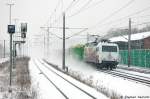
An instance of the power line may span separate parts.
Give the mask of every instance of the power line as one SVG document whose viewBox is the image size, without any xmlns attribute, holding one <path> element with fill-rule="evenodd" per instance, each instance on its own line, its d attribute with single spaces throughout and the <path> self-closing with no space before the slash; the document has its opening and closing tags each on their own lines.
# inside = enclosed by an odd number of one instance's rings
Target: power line
<svg viewBox="0 0 150 99">
<path fill-rule="evenodd" d="M 133 17 L 130 16 L 133 16 L 139 14 L 147 10 L 150 10 L 150 6 L 148 7 L 147 7 L 141 10 L 134 13 L 128 15 L 119 19 L 108 22 L 100 25 L 98 26 L 104 26 L 109 24 L 110 26 L 110 24 L 120 22 L 121 20 L 128 19 L 130 17 L 130 18 L 134 18 L 145 17 L 145 16 Z M 150 15 L 145 15 L 148 16 L 150 16 Z"/>
<path fill-rule="evenodd" d="M 131 17 L 132 19 L 137 18 L 142 18 L 149 17 L 150 15 L 143 15 L 143 16 Z"/>
<path fill-rule="evenodd" d="M 80 27 L 82 28 L 69 27 L 65 27 L 65 29 L 87 29 L 89 28 L 84 28 Z M 54 28 L 59 29 L 63 29 L 63 27 L 40 27 L 43 28 Z"/>
<path fill-rule="evenodd" d="M 92 6 L 87 7 L 91 2 L 93 0 L 88 0 L 90 1 L 86 3 L 83 7 L 73 14 L 67 17 L 69 17 L 70 18 L 77 15 L 78 14 L 90 8 L 94 7 L 99 4 L 100 4 L 105 0 L 102 0 L 91 5 Z"/>
<path fill-rule="evenodd" d="M 116 11 L 111 14 L 107 17 L 104 19 L 112 17 L 114 15 L 122 10 L 131 4 L 134 0 L 132 0 L 130 1 L 122 7 Z M 136 14 L 142 13 L 144 11 L 148 10 L 150 7 L 146 8 L 137 12 L 124 17 L 119 19 L 120 20 L 116 19 L 119 21 L 125 18 L 126 17 L 132 16 Z M 114 21 L 109 22 L 106 24 L 107 23 L 103 24 L 101 25 L 106 25 L 111 23 L 116 22 L 116 20 Z M 101 23 L 100 22 L 102 23 L 106 20 L 103 21 L 102 19 L 98 24 Z M 89 29 L 87 29 L 83 31 L 81 32 L 83 32 L 87 30 Z M 90 29 L 92 28 L 94 27 L 90 27 Z M 79 35 L 81 33 L 80 31 Z M 72 3 L 71 5 L 73 5 Z M 71 7 L 71 6 L 70 5 L 70 7 Z M 56 21 L 57 21 L 57 20 L 56 19 Z M 102 21 L 103 22 L 101 22 L 101 21 Z M 95 26 L 95 25 L 94 24 L 94 26 Z M 96 25 L 97 25 L 97 24 L 96 24 Z"/>
<path fill-rule="evenodd" d="M 51 35 L 53 35 L 58 38 L 61 39 L 63 38 L 59 36 L 51 32 L 50 31 Z"/>
<path fill-rule="evenodd" d="M 129 6 L 133 1 L 136 1 L 134 0 L 130 0 L 129 2 L 124 5 L 124 6 L 112 13 L 108 16 L 104 18 L 104 19 L 100 21 L 95 25 L 86 29 L 82 30 L 83 31 L 78 32 L 71 36 L 66 38 L 67 39 L 68 39 L 74 36 L 78 35 L 83 32 L 95 27 L 96 26 L 100 23 L 104 22 L 105 20 L 111 17 L 117 13 L 121 11 L 125 8 Z"/>
<path fill-rule="evenodd" d="M 150 22 L 146 22 L 142 23 L 133 25 L 131 26 L 137 26 L 145 24 L 149 24 Z"/>
<path fill-rule="evenodd" d="M 70 36 L 65 38 L 65 39 L 69 39 L 75 36 L 76 36 L 86 30 L 87 28 L 86 29 L 79 31 L 81 32 L 74 33 L 74 34 Z M 51 34 L 60 39 L 64 39 L 63 38 L 55 34 L 50 32 Z"/>
<path fill-rule="evenodd" d="M 81 0 L 73 0 L 69 5 L 64 11 L 65 12 L 67 12 L 79 2 Z M 53 22 L 57 22 L 62 16 L 62 13 L 61 15 Z M 93 0 L 89 0 L 82 8 L 83 8 Z M 102 1 L 103 1 L 104 0 L 102 0 Z M 63 2 L 63 1 L 62 0 L 62 2 Z M 81 10 L 81 9 L 80 8 L 80 10 Z"/>
<path fill-rule="evenodd" d="M 73 8 L 73 5 L 75 0 L 73 0 L 70 4 L 65 11 L 68 11 L 72 6 Z M 88 0 L 88 1 L 80 10 L 86 7 L 91 1 L 92 0 Z M 72 38 L 71 37 L 81 33 L 82 32 L 84 32 L 82 31 L 81 31 L 77 33 L 76 33 L 73 35 L 67 38 L 66 39 Z M 83 29 L 83 28 L 67 28 L 66 26 L 66 29 Z M 87 30 L 89 28 L 85 28 L 84 27 L 84 31 Z M 56 37 L 62 39 L 62 38 L 56 35 L 55 34 Z M 61 27 L 52 27 L 55 28 L 63 28 Z M 80 0 L 77 0 L 76 4 L 78 1 Z M 55 22 L 57 21 L 56 19 Z M 102 1 L 103 1 L 104 0 L 102 0 Z M 60 17 L 61 19 L 61 16 Z"/>
<path fill-rule="evenodd" d="M 122 20 L 126 19 L 130 17 L 132 18 L 131 16 L 133 16 L 141 13 L 145 11 L 150 10 L 150 6 L 148 7 L 147 7 L 141 10 L 134 13 L 128 15 L 119 19 L 108 22 L 104 24 L 99 25 L 102 26 L 114 23 L 115 22 L 120 22 Z M 140 16 L 143 17 L 145 16 Z M 136 17 L 133 17 L 133 19 L 134 18 Z M 88 27 L 91 28 L 93 27 Z M 149 16 L 148 14 L 147 16 Z M 95 24 L 94 26 L 96 26 Z"/>
<path fill-rule="evenodd" d="M 68 30 L 73 29 L 84 29 L 79 32 L 78 32 L 71 36 L 66 38 L 66 39 L 71 38 L 71 37 L 76 35 L 81 32 L 83 32 L 83 30 L 85 31 L 86 30 L 89 28 L 75 28 L 65 27 L 65 29 L 70 29 Z M 51 32 L 50 31 L 51 34 L 60 39 L 61 39 L 63 38 L 59 36 Z M 63 27 L 47 27 L 45 28 L 50 28 L 63 29 Z M 40 28 L 44 28 L 46 27 L 42 27 Z"/>
<path fill-rule="evenodd" d="M 69 6 L 63 11 L 66 12 L 74 6 L 73 4 L 74 4 L 76 0 L 74 0 L 69 4 Z M 78 1 L 80 0 L 77 0 Z"/>
<path fill-rule="evenodd" d="M 71 10 L 71 7 L 75 6 L 73 4 L 76 2 L 74 1 L 78 2 L 80 0 L 75 1 L 77 0 L 73 0 L 69 5 L 63 12 L 67 12 L 70 8 Z M 62 16 L 62 13 L 61 13 L 58 18 L 51 23 L 52 25 L 54 22 L 58 22 L 59 18 L 60 20 Z M 63 9 L 63 0 L 61 0 L 62 2 L 62 11 Z"/>
<path fill-rule="evenodd" d="M 144 22 L 139 24 L 132 25 L 132 28 L 133 26 L 139 26 L 139 25 L 150 24 L 150 22 Z M 116 29 L 128 29 L 128 26 L 124 26 L 124 27 L 118 27 Z M 115 29 L 115 28 L 114 29 Z"/>
<path fill-rule="evenodd" d="M 77 35 L 78 35 L 83 32 L 87 30 L 89 28 L 85 28 L 87 29 L 84 29 L 79 32 L 75 33 L 72 35 L 66 38 L 67 39 L 69 39 Z"/>
<path fill-rule="evenodd" d="M 74 36 L 78 35 L 83 32 L 95 27 L 96 26 L 100 23 L 104 22 L 105 20 L 111 17 L 121 11 L 125 8 L 129 6 L 133 1 L 134 1 L 136 0 L 131 0 L 119 9 L 112 13 L 108 16 L 104 18 L 104 19 L 100 21 L 95 25 L 91 27 L 88 28 L 76 33 L 73 35 L 69 37 L 66 38 L 68 39 Z"/>
<path fill-rule="evenodd" d="M 103 2 L 105 0 L 100 0 L 102 1 L 99 1 L 93 4 L 85 9 L 86 10 L 90 8 L 94 7 Z"/>
<path fill-rule="evenodd" d="M 77 12 L 70 16 L 68 17 L 71 17 L 81 12 L 86 6 L 90 4 L 92 0 L 88 0 L 88 2 L 83 5 Z"/>
<path fill-rule="evenodd" d="M 121 18 L 107 23 L 108 24 L 113 23 L 117 21 L 120 21 L 126 18 L 126 19 L 130 17 L 131 16 L 133 16 L 141 13 L 147 10 L 150 10 L 150 6 L 148 7 L 147 7 L 141 10 L 131 14 Z M 134 18 L 136 17 L 132 17 L 130 18 Z M 140 16 L 143 17 L 145 16 Z M 136 18 L 138 18 L 137 16 Z M 149 16 L 150 16 L 150 15 L 149 14 Z M 103 25 L 104 25 L 104 24 L 103 23 Z"/>
<path fill-rule="evenodd" d="M 54 11 L 51 12 L 50 17 L 50 22 L 52 17 L 56 12 L 57 8 L 58 8 L 60 3 L 62 2 L 59 0 L 58 3 L 57 2 L 55 9 L 54 7 Z M 49 19 L 48 19 L 45 24 L 48 24 L 49 23 Z"/>
<path fill-rule="evenodd" d="M 50 15 L 50 19 L 52 19 L 52 15 L 53 17 L 56 12 L 61 2 L 62 4 L 62 8 L 61 8 L 63 11 L 63 0 L 59 0 L 58 5 L 57 3 L 55 10 L 54 8 L 54 12 Z M 52 24 L 56 21 L 55 20 L 51 23 L 51 20 L 50 23 L 51 25 Z M 56 17 L 56 16 L 55 15 L 55 17 Z"/>
<path fill-rule="evenodd" d="M 81 0 L 73 0 L 69 5 L 64 11 L 65 12 L 69 11 L 69 9 L 71 9 L 74 5 L 75 7 L 75 3 L 76 4 Z M 62 17 L 62 13 L 58 18 L 51 23 L 52 25 L 55 21 L 56 22 Z M 58 6 L 56 6 L 55 11 L 50 15 L 52 16 L 54 12 L 55 14 L 57 7 Z M 63 6 L 63 0 L 61 0 L 62 4 Z M 92 0 L 89 0 L 89 4 L 91 1 Z M 58 4 L 56 5 L 59 5 L 59 1 Z"/>
<path fill-rule="evenodd" d="M 98 22 L 98 23 L 88 29 L 91 29 L 102 23 L 110 18 L 121 11 L 125 8 L 127 7 L 135 1 L 136 0 L 131 0 L 123 6 L 117 10 L 113 12 L 109 15 L 103 19 Z"/>
</svg>

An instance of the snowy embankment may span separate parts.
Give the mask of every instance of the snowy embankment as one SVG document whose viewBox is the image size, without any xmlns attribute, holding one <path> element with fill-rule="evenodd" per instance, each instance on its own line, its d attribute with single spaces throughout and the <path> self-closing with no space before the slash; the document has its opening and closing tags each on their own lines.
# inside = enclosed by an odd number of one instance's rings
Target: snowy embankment
<svg viewBox="0 0 150 99">
<path fill-rule="evenodd" d="M 100 90 L 98 89 L 102 90 L 106 90 L 104 91 L 109 93 L 107 94 L 116 93 L 116 95 L 119 95 L 125 98 L 128 97 L 134 97 L 138 99 L 138 97 L 146 97 L 143 99 L 150 99 L 150 87 L 143 85 L 134 81 L 130 81 L 130 80 L 118 77 L 113 77 L 112 75 L 106 74 L 102 72 L 96 70 L 96 68 L 93 72 L 91 68 L 91 71 L 87 70 L 89 69 L 87 65 L 87 69 L 86 67 L 86 63 L 85 65 L 81 62 L 82 65 L 78 66 L 79 67 L 81 68 L 79 69 L 76 68 L 78 67 L 76 66 L 72 63 L 72 65 L 70 62 L 69 68 L 75 72 L 74 74 L 79 76 L 79 74 L 81 78 L 79 79 L 85 79 L 89 78 L 92 84 L 91 85 L 97 89 Z M 148 74 L 146 75 L 140 74 L 144 76 L 149 76 L 150 78 L 150 75 Z M 140 75 L 139 73 L 138 75 Z"/>
<path fill-rule="evenodd" d="M 82 62 L 83 61 L 76 60 L 72 57 L 68 56 L 66 58 L 66 66 L 68 66 L 70 74 L 74 75 L 74 76 L 80 80 L 80 79 L 84 82 L 86 81 L 90 86 L 94 87 L 102 92 L 104 91 L 104 93 L 110 97 L 115 94 L 120 97 L 121 95 L 124 98 L 129 98 L 134 97 L 134 99 L 139 99 L 141 96 L 144 99 L 150 99 L 150 87 L 147 86 L 137 82 L 122 78 L 118 77 L 115 77 L 111 75 L 107 74 L 104 73 L 97 70 L 93 65 Z M 57 65 L 61 68 L 62 68 L 61 63 L 62 65 L 62 61 L 61 56 L 57 57 L 55 56 L 58 56 L 56 52 L 55 54 L 50 56 L 54 58 L 51 58 L 47 59 L 48 61 Z M 150 77 L 150 74 L 146 74 L 134 72 L 133 74 L 137 74 L 143 76 Z M 133 71 L 125 71 L 130 73 Z"/>
<path fill-rule="evenodd" d="M 132 66 L 128 67 L 127 65 L 119 64 L 118 67 L 120 69 L 124 69 L 125 70 L 138 72 L 148 74 L 150 74 L 150 68 L 142 67 Z"/>
<path fill-rule="evenodd" d="M 31 85 L 29 72 L 28 67 L 29 58 L 27 57 L 25 57 L 21 58 L 17 58 L 15 61 L 15 66 L 13 66 L 12 73 L 11 79 L 12 77 L 11 83 L 11 87 L 9 82 L 10 80 L 10 75 L 9 77 L 10 72 L 9 65 L 10 64 L 9 61 L 1 63 L 0 66 L 0 99 L 36 99 L 36 94 L 35 90 L 31 89 Z"/>
<path fill-rule="evenodd" d="M 3 63 L 9 60 L 9 58 L 0 58 L 0 63 Z"/>
</svg>

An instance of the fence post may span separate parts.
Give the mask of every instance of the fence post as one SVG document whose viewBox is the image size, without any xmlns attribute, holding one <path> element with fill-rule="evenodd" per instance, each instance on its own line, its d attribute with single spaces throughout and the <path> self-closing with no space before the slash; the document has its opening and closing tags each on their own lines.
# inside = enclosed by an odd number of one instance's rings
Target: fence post
<svg viewBox="0 0 150 99">
<path fill-rule="evenodd" d="M 3 57 L 5 58 L 5 39 L 4 41 L 4 49 L 3 47 L 4 53 L 3 52 L 4 55 Z"/>
</svg>

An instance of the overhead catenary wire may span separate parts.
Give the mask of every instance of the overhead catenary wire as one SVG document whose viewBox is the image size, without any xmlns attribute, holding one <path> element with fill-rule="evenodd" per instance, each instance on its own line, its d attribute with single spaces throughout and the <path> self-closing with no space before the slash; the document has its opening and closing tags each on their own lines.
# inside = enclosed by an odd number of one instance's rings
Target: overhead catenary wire
<svg viewBox="0 0 150 99">
<path fill-rule="evenodd" d="M 79 2 L 81 0 L 73 0 L 69 5 L 64 11 L 65 12 L 67 12 Z"/>
<path fill-rule="evenodd" d="M 59 39 L 61 39 L 63 38 L 59 36 L 51 32 L 50 31 L 51 35 L 52 35 Z"/>
<path fill-rule="evenodd" d="M 75 15 L 76 14 L 81 12 L 84 8 L 90 4 L 92 0 L 88 0 L 87 3 L 84 4 L 77 12 L 70 16 L 70 17 Z"/>
<path fill-rule="evenodd" d="M 150 22 L 145 22 L 141 23 L 132 25 L 133 26 L 137 26 L 146 24 L 150 24 Z M 122 28 L 126 29 L 129 27 L 127 26 L 123 26 L 125 27 L 119 27 L 116 29 L 124 29 Z"/>
<path fill-rule="evenodd" d="M 126 19 L 130 17 L 130 18 L 134 18 L 145 17 L 145 16 L 133 17 L 132 16 L 139 14 L 147 10 L 150 10 L 150 6 L 148 7 L 147 7 L 141 10 L 134 13 L 130 14 L 126 16 L 113 21 L 108 22 L 108 23 L 103 24 L 101 25 L 110 24 L 116 22 L 120 22 L 122 20 Z M 146 15 L 149 16 L 150 16 L 150 15 Z"/>
<path fill-rule="evenodd" d="M 61 0 L 62 1 L 62 9 L 63 11 L 61 12 L 60 16 L 54 22 L 57 22 L 62 17 L 62 13 L 65 12 L 69 11 L 72 7 L 75 6 L 80 0 L 72 0 L 72 2 L 68 6 L 66 9 L 63 8 L 63 0 Z M 63 9 L 64 9 L 64 10 Z"/>
<path fill-rule="evenodd" d="M 145 22 L 141 23 L 133 25 L 133 26 L 137 26 L 145 24 L 150 24 L 150 22 Z"/>
<path fill-rule="evenodd" d="M 120 22 L 122 20 L 129 18 L 129 17 L 132 18 L 131 16 L 133 16 L 141 13 L 145 11 L 150 10 L 150 6 L 148 7 L 147 7 L 143 9 L 128 15 L 118 19 L 105 23 L 101 24 L 101 22 L 99 26 L 104 26 L 109 24 L 109 25 L 113 23 Z M 88 30 L 87 28 L 86 32 Z M 90 26 L 89 29 L 91 28 Z M 142 17 L 144 17 L 143 15 Z M 134 16 L 133 18 L 135 18 Z M 96 26 L 95 24 L 94 26 Z M 85 32 L 84 30 L 83 32 Z M 148 16 L 148 15 L 147 14 L 147 16 Z M 81 33 L 81 32 L 80 31 L 80 33 Z"/>
<path fill-rule="evenodd" d="M 86 10 L 90 8 L 94 7 L 100 4 L 104 1 L 106 0 L 99 0 L 101 1 L 96 2 L 85 9 L 83 10 Z"/>
<path fill-rule="evenodd" d="M 76 33 L 75 33 L 72 35 L 66 38 L 67 39 L 69 39 L 75 36 L 80 34 L 88 29 L 89 28 L 86 28 L 82 30 Z"/>
<path fill-rule="evenodd" d="M 65 27 L 65 29 L 88 29 L 86 28 L 81 28 L 83 27 L 78 28 L 74 27 L 76 28 L 72 27 Z M 63 29 L 63 27 L 46 27 L 49 28 L 54 28 L 59 29 Z"/>
<path fill-rule="evenodd" d="M 75 33 L 71 36 L 66 38 L 67 39 L 71 38 L 72 36 L 76 35 L 81 32 L 86 30 L 87 29 L 89 28 L 74 28 L 66 27 L 65 29 L 69 30 L 74 29 L 83 29 L 79 32 Z M 50 34 L 53 35 L 58 38 L 61 39 L 63 38 L 51 32 L 48 33 L 52 33 Z M 63 29 L 63 27 L 46 27 L 49 28 L 54 28 L 59 29 Z"/>
<path fill-rule="evenodd" d="M 109 22 L 99 25 L 99 26 L 103 27 L 101 26 L 104 26 L 116 23 L 121 21 L 122 20 L 129 19 L 129 17 L 132 19 L 138 18 L 143 17 L 141 18 L 145 17 L 150 16 L 150 15 L 141 16 L 137 17 L 139 16 L 135 17 L 131 17 L 133 16 L 141 13 L 145 11 L 150 10 L 150 6 L 148 7 L 147 7 L 141 10 L 136 12 L 123 17 Z"/>
<path fill-rule="evenodd" d="M 66 13 L 80 1 L 81 0 L 73 0 L 64 11 L 63 10 L 59 17 L 55 20 L 54 21 L 54 22 L 58 22 L 58 20 L 62 17 L 62 13 L 65 12 Z M 63 0 L 62 1 L 62 6 L 63 4 Z M 90 1 L 92 0 L 88 0 Z M 63 8 L 62 7 L 62 9 L 63 9 Z"/>
<path fill-rule="evenodd" d="M 104 21 L 99 24 L 99 25 L 103 25 L 112 24 L 112 23 L 120 20 L 122 20 L 127 17 L 132 16 L 136 14 L 142 13 L 144 11 L 148 10 L 150 7 L 143 9 L 137 12 L 124 17 L 119 19 L 119 20 L 118 19 L 114 21 L 113 21 L 103 24 L 101 24 L 105 22 Z M 121 11 L 132 3 L 134 0 L 129 1 L 127 4 L 124 4 L 126 5 L 122 7 L 111 14 L 109 15 L 110 17 L 108 18 L 110 18 L 117 13 Z M 84 31 L 83 32 L 87 31 L 88 30 L 92 28 L 90 27 Z M 97 24 L 94 26 L 99 26 Z M 79 34 L 82 33 L 81 31 Z M 102 20 L 101 19 L 101 21 L 102 21 Z"/>
<path fill-rule="evenodd" d="M 132 24 L 132 27 L 136 26 L 145 25 L 145 24 L 148 25 L 149 24 L 150 26 L 150 22 L 142 22 L 144 23 Z M 128 26 L 124 26 L 120 27 L 115 28 L 117 29 L 123 29 L 128 30 Z M 113 29 L 115 29 L 114 27 Z"/>
<path fill-rule="evenodd" d="M 61 2 L 61 8 L 62 6 L 61 10 L 63 10 L 63 0 L 59 0 L 61 1 L 57 3 L 59 4 L 55 6 L 57 7 L 55 8 L 53 13 L 50 17 L 51 21 L 52 20 L 52 16 L 56 15 L 55 16 L 55 19 L 51 22 L 50 20 L 50 25 L 54 24 L 55 22 L 56 24 L 56 20 L 57 21 L 61 18 L 61 14 L 59 17 L 56 17 L 57 10 Z M 62 12 L 63 11 L 59 12 L 62 13 Z"/>
<path fill-rule="evenodd" d="M 80 0 L 73 0 L 63 12 L 67 13 L 70 9 L 76 5 Z M 83 8 L 85 8 L 92 0 L 88 0 L 88 2 L 80 9 L 82 12 Z M 59 17 L 55 20 L 54 19 L 53 24 L 54 22 L 58 22 L 59 18 L 60 20 L 62 16 L 62 12 Z M 100 3 L 105 0 L 101 0 L 101 2 L 96 2 L 98 3 Z M 63 4 L 63 0 L 62 1 L 62 6 Z M 92 6 L 88 7 L 91 8 L 91 7 Z M 93 4 L 93 6 L 94 6 L 94 5 Z M 84 10 L 85 10 L 86 9 L 84 9 Z M 80 12 L 80 11 L 79 10 L 79 12 Z"/>
<path fill-rule="evenodd" d="M 91 2 L 93 0 L 89 0 L 89 2 L 88 2 L 81 8 L 77 11 L 71 15 L 70 15 L 66 18 L 70 18 L 79 14 L 84 11 L 93 7 L 97 7 L 95 6 L 98 5 L 102 3 L 102 2 L 106 0 L 102 0 L 95 3 L 88 7 L 88 6 Z"/>
<path fill-rule="evenodd" d="M 81 0 L 73 0 L 65 10 L 66 13 L 69 9 L 71 9 L 75 4 Z M 53 23 L 51 23 L 51 26 L 54 22 L 57 22 L 62 17 L 62 15 L 59 16 L 56 20 L 55 19 Z M 87 4 L 88 5 L 92 0 L 88 0 L 88 2 L 82 8 L 85 8 Z M 56 12 L 56 8 L 58 7 L 56 5 L 55 12 Z M 63 5 L 63 0 L 61 0 L 62 1 L 62 5 Z M 59 5 L 59 1 L 57 5 Z M 76 3 L 74 3 L 76 1 Z M 102 0 L 103 1 L 103 0 Z M 74 5 L 73 4 L 74 4 Z M 82 9 L 81 10 L 82 10 Z"/>
<path fill-rule="evenodd" d="M 52 17 L 56 12 L 56 11 L 59 6 L 61 2 L 60 0 L 59 0 L 56 5 L 54 9 L 55 10 L 51 12 L 50 17 L 50 22 Z M 48 24 L 49 23 L 49 19 L 48 19 L 45 24 L 44 26 Z"/>
<path fill-rule="evenodd" d="M 125 5 L 113 12 L 103 19 L 99 21 L 98 22 L 98 23 L 88 28 L 91 29 L 97 27 L 98 25 L 103 23 L 107 20 L 114 16 L 114 15 L 118 13 L 127 7 L 135 1 L 136 0 L 130 0 L 130 1 L 125 4 Z"/>
<path fill-rule="evenodd" d="M 81 33 L 86 31 L 95 27 L 99 24 L 104 22 L 106 19 L 110 18 L 114 15 L 118 13 L 123 10 L 123 9 L 127 7 L 135 1 L 136 0 L 131 0 L 128 2 L 123 6 L 117 10 L 113 12 L 108 16 L 101 20 L 96 24 L 95 25 L 83 30 L 83 31 L 78 32 L 73 35 L 69 37 L 66 38 L 68 39 L 74 36 L 81 34 Z"/>
<path fill-rule="evenodd" d="M 140 16 L 130 17 L 133 19 L 139 18 L 143 18 L 150 17 L 150 15 L 144 15 Z"/>
</svg>

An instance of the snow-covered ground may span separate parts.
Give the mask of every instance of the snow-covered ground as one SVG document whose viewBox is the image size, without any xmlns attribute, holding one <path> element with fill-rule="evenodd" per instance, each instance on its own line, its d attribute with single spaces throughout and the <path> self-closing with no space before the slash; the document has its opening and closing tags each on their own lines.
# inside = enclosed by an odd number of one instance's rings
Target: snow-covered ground
<svg viewBox="0 0 150 99">
<path fill-rule="evenodd" d="M 44 76 L 40 74 L 40 72 L 37 68 L 33 62 L 33 60 L 32 58 L 29 64 L 30 73 L 31 77 L 32 87 L 37 90 L 38 94 L 38 99 L 64 99 L 63 96 L 61 96 L 58 92 L 53 86 Z"/>
<path fill-rule="evenodd" d="M 9 60 L 8 56 L 7 58 L 0 58 L 0 63 L 1 63 L 5 62 Z"/>
<path fill-rule="evenodd" d="M 131 74 L 136 75 L 142 76 L 150 78 L 150 74 L 145 74 L 144 72 L 142 73 L 134 71 L 130 71 L 122 69 L 117 68 L 116 70 L 119 71 Z"/>
<path fill-rule="evenodd" d="M 33 61 L 33 58 L 30 62 L 30 72 L 32 79 L 33 85 L 32 83 L 33 87 L 38 87 L 39 95 L 40 96 L 39 99 L 64 99 L 64 98 L 58 91 L 40 72 L 35 65 Z M 59 77 L 47 69 L 40 63 L 36 60 L 37 65 L 39 65 L 41 69 L 41 71 L 42 69 L 47 76 L 48 74 L 49 79 L 50 79 L 65 93 L 69 98 L 70 99 L 91 99 L 91 97 L 90 97 L 70 84 L 63 79 L 59 79 L 61 78 Z M 100 98 L 101 99 L 108 99 L 107 97 L 102 94 L 98 92 L 94 89 L 82 83 L 81 83 L 78 81 L 74 79 L 69 76 L 58 71 L 53 68 L 49 67 L 54 71 L 56 72 L 60 75 L 63 76 L 63 77 L 79 87 L 84 90 L 88 92 L 94 96 L 98 99 Z M 48 66 L 47 64 L 43 62 L 44 64 Z"/>
<path fill-rule="evenodd" d="M 67 56 L 66 59 L 66 66 L 71 69 L 80 73 L 82 73 L 82 78 L 84 74 L 84 78 L 92 76 L 92 80 L 99 85 L 109 89 L 110 90 L 112 90 L 117 93 L 127 98 L 131 99 L 132 96 L 134 99 L 142 97 L 144 99 L 150 99 L 150 87 L 143 85 L 140 83 L 135 82 L 130 80 L 124 79 L 125 78 L 114 77 L 108 74 L 103 73 L 97 70 L 96 67 L 86 63 L 82 62 L 78 60 L 76 60 L 72 57 L 71 56 Z M 53 52 L 53 54 L 47 58 L 48 61 L 53 63 L 56 64 L 61 67 L 62 61 L 62 56 L 58 53 Z M 131 73 L 131 72 L 138 75 L 150 77 L 150 74 L 146 74 L 129 71 L 127 71 L 125 72 Z"/>
<path fill-rule="evenodd" d="M 142 73 L 150 74 L 150 68 L 142 67 L 132 66 L 132 64 L 129 68 L 128 66 L 123 64 L 119 64 L 118 67 L 118 68 L 123 69 L 129 70 L 130 71 L 134 71 Z"/>
<path fill-rule="evenodd" d="M 147 96 L 149 97 L 148 99 L 150 98 L 150 91 L 150 87 L 148 87 L 139 83 L 133 82 L 134 81 L 129 81 L 129 80 L 117 77 L 112 77 L 111 75 L 107 74 L 101 73 L 97 71 L 98 72 L 96 72 L 92 74 L 94 77 L 95 82 L 97 79 L 99 84 L 104 86 L 111 90 L 113 90 L 118 93 L 124 96 Z"/>
<path fill-rule="evenodd" d="M 36 99 L 35 92 L 34 90 L 30 89 L 30 78 L 28 70 L 28 62 L 29 58 L 23 57 L 25 58 L 18 58 L 15 63 L 15 68 L 12 69 L 11 83 L 11 87 L 10 85 L 10 81 L 9 83 L 10 78 L 9 63 L 10 65 L 9 61 L 6 60 L 8 59 L 3 59 L 0 61 L 4 63 L 0 63 L 0 99 Z M 34 92 L 35 94 L 33 94 Z"/>
</svg>

